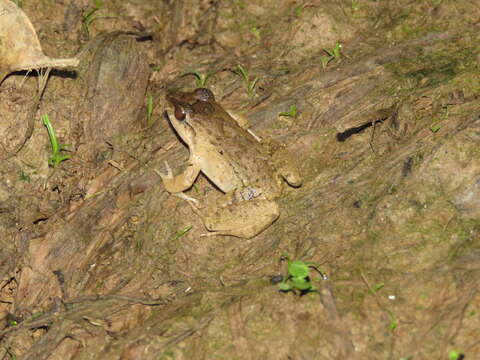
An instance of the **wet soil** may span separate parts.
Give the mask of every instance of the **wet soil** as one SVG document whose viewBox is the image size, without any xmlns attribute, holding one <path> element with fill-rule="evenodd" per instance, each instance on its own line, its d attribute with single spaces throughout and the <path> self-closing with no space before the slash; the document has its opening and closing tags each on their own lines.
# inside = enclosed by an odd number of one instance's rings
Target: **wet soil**
<svg viewBox="0 0 480 360">
<path fill-rule="evenodd" d="M 477 359 L 480 353 L 480 75 L 480 6 L 474 1 L 359 1 L 343 0 L 321 1 L 104 1 L 92 14 L 95 4 L 89 1 L 17 1 L 33 23 L 45 53 L 53 58 L 79 57 L 78 69 L 51 71 L 28 141 L 17 154 L 0 163 L 0 274 L 1 359 Z M 255 134 L 284 143 L 298 160 L 304 180 L 301 188 L 288 190 L 280 200 L 281 217 L 260 235 L 248 240 L 225 236 L 200 237 L 206 230 L 187 202 L 167 194 L 156 171 L 163 171 L 166 160 L 177 174 L 184 168 L 189 153 L 163 117 L 167 90 L 192 90 L 198 85 L 192 70 L 207 76 L 206 84 L 225 108 L 247 118 Z M 28 128 L 27 114 L 36 96 L 38 75 L 19 72 L 8 76 L 0 86 L 0 139 L 5 155 L 15 148 Z M 324 281 L 313 269 L 309 278 L 318 290 L 306 293 L 280 292 L 276 280 L 288 276 L 284 254 L 295 260 L 315 263 L 329 278 Z M 52 147 L 40 116 L 48 113 L 59 140 L 71 157 L 54 168 L 48 165 Z M 187 195 L 211 202 L 222 193 L 202 174 Z M 248 71 L 246 80 L 237 74 L 238 64 Z M 151 115 L 146 103 L 152 98 Z"/>
</svg>

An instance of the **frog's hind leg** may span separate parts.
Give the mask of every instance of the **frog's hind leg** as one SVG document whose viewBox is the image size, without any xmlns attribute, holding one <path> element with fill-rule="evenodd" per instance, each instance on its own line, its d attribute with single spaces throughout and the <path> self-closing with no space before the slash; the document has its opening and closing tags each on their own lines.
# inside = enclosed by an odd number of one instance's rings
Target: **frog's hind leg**
<svg viewBox="0 0 480 360">
<path fill-rule="evenodd" d="M 279 216 L 279 206 L 275 201 L 255 199 L 248 201 L 243 201 L 224 207 L 217 207 L 215 210 L 208 214 L 197 213 L 202 219 L 205 226 L 210 232 L 201 236 L 225 235 L 234 236 L 242 238 L 252 238 L 270 226 Z"/>
</svg>

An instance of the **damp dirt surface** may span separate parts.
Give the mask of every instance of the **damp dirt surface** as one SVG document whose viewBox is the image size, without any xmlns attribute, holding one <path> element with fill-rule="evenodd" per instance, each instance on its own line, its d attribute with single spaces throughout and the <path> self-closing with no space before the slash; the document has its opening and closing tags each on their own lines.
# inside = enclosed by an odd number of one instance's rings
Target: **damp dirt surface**
<svg viewBox="0 0 480 360">
<path fill-rule="evenodd" d="M 0 86 L 0 245 L 0 359 L 399 359 L 480 359 L 480 6 L 477 1 L 418 0 L 235 1 L 201 0 L 149 1 L 15 0 L 29 17 L 45 54 L 53 58 L 78 58 L 79 66 L 73 69 L 52 69 L 32 123 L 29 117 L 37 97 L 39 76 L 36 71 L 11 73 Z M 176 175 L 184 170 L 190 153 L 164 117 L 167 91 L 195 90 L 202 76 L 222 107 L 247 119 L 254 134 L 283 143 L 297 161 L 304 181 L 300 188 L 286 188 L 279 200 L 280 218 L 251 240 L 224 236 L 200 236 L 208 232 L 187 202 L 166 192 L 157 171 L 164 172 L 167 160 Z M 285 256 L 313 264 L 308 280 L 317 291 L 279 292 L 279 282 L 289 276 Z M 215 201 L 223 193 L 201 174 L 186 194 L 204 202 Z M 48 165 L 53 149 L 41 117 L 48 114 L 64 155 L 71 156 L 54 167 Z M 247 72 L 239 76 L 239 65 Z M 327 275 L 325 281 L 315 269 Z"/>
</svg>

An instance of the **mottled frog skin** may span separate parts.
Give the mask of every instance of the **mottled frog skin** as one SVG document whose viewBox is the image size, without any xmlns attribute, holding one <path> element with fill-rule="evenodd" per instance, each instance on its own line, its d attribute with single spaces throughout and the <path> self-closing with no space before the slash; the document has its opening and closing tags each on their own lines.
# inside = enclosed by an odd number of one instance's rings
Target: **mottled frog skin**
<svg viewBox="0 0 480 360">
<path fill-rule="evenodd" d="M 290 186 L 297 187 L 302 184 L 299 172 L 290 155 L 278 145 L 273 150 L 249 131 L 245 129 L 216 102 L 213 93 L 204 87 L 187 93 L 172 93 L 166 96 L 169 106 L 166 112 L 170 122 L 177 133 L 189 148 L 190 154 L 188 165 L 183 173 L 174 177 L 167 163 L 167 174 L 161 174 L 166 190 L 174 194 L 181 194 L 192 186 L 200 171 L 214 183 L 225 194 L 215 206 L 200 210 L 197 206 L 197 201 L 183 194 L 183 198 L 189 200 L 192 207 L 201 218 L 210 235 L 229 235 L 244 238 L 252 238 L 271 225 L 279 217 L 279 207 L 275 200 L 282 195 L 282 177 Z"/>
</svg>

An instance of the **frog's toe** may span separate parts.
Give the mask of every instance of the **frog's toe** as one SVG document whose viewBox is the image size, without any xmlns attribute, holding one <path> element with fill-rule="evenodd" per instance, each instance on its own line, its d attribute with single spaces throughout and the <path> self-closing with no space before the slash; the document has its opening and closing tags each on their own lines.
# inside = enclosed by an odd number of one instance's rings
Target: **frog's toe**
<svg viewBox="0 0 480 360">
<path fill-rule="evenodd" d="M 194 198 L 189 196 L 182 192 L 178 193 L 174 193 L 173 195 L 184 200 L 187 200 L 190 205 L 195 209 L 197 208 L 194 206 L 199 204 L 199 202 L 198 200 Z"/>
<path fill-rule="evenodd" d="M 173 177 L 173 173 L 170 166 L 169 165 L 167 161 L 165 161 L 166 174 L 162 174 L 164 175 L 161 177 L 166 177 L 170 179 L 174 178 Z"/>
<path fill-rule="evenodd" d="M 162 172 L 159 170 L 155 169 L 153 170 L 163 181 L 173 179 L 173 173 L 167 161 L 165 161 L 166 173 Z"/>
</svg>

